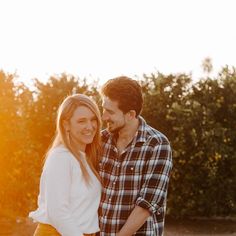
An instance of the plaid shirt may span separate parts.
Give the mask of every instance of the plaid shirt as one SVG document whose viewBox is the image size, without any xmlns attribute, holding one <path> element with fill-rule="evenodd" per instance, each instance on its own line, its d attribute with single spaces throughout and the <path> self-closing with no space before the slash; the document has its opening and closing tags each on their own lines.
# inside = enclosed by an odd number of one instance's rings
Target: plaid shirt
<svg viewBox="0 0 236 236">
<path fill-rule="evenodd" d="M 130 214 L 136 205 L 137 205 L 150 211 L 151 215 L 140 229 L 133 235 L 138 235 L 159 236 L 163 235 L 165 209 L 167 194 L 168 183 L 172 166 L 172 159 L 171 148 L 168 140 L 163 134 L 149 126 L 142 117 L 139 117 L 140 125 L 133 140 L 119 156 L 115 143 L 115 139 L 114 135 L 105 130 L 102 132 L 103 152 L 102 160 L 100 164 L 100 174 L 102 179 L 103 187 L 102 197 L 99 212 L 101 236 L 114 236 L 122 228 Z"/>
</svg>

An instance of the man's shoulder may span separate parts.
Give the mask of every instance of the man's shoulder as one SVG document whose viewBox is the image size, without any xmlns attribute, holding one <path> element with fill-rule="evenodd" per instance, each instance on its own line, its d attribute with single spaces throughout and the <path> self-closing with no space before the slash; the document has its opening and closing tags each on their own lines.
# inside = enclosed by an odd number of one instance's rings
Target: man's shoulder
<svg viewBox="0 0 236 236">
<path fill-rule="evenodd" d="M 153 145 L 162 144 L 168 144 L 170 143 L 168 139 L 165 134 L 162 133 L 162 132 L 147 124 L 146 124 L 145 128 L 146 132 L 146 137 Z"/>
<path fill-rule="evenodd" d="M 149 144 L 154 146 L 160 144 L 164 144 L 164 143 L 168 144 L 170 143 L 168 139 L 165 134 L 164 134 L 160 131 L 148 124 L 145 119 L 141 116 L 139 116 L 140 125 L 139 128 L 140 135 L 142 140 L 146 140 Z"/>
</svg>

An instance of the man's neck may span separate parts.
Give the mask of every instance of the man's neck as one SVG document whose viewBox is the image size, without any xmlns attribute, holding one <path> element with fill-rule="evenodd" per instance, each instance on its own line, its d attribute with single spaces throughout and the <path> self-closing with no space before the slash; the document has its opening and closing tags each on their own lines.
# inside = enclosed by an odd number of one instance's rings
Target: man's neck
<svg viewBox="0 0 236 236">
<path fill-rule="evenodd" d="M 139 123 L 139 121 L 137 117 L 135 120 L 128 125 L 128 124 L 121 130 L 119 131 L 118 136 L 117 143 L 117 147 L 119 151 L 119 153 L 121 153 L 133 139 L 138 129 Z"/>
</svg>

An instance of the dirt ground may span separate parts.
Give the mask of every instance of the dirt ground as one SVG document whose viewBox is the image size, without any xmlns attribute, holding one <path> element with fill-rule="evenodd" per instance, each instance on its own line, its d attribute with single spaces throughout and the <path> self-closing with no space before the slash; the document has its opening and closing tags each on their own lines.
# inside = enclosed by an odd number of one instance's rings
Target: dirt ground
<svg viewBox="0 0 236 236">
<path fill-rule="evenodd" d="M 213 235 L 218 236 L 222 235 L 226 236 L 236 236 L 236 221 L 234 220 L 219 220 L 201 219 L 196 219 L 192 220 L 188 219 L 182 220 L 166 219 L 165 230 L 165 236 L 191 236 L 189 235 L 196 236 L 204 236 Z"/>
<path fill-rule="evenodd" d="M 175 220 L 167 218 L 165 226 L 165 236 L 207 236 L 211 235 L 220 236 L 236 236 L 236 221 L 230 220 L 188 220 L 190 219 L 184 220 Z M 29 219 L 22 218 L 18 218 L 15 220 L 0 219 L 0 236 L 32 236 L 36 225 Z"/>
</svg>

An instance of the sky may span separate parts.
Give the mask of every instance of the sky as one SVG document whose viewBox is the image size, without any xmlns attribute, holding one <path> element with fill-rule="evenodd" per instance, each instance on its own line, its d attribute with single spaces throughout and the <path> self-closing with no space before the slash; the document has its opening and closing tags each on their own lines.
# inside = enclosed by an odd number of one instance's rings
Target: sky
<svg viewBox="0 0 236 236">
<path fill-rule="evenodd" d="M 66 73 L 85 78 L 98 79 L 102 82 L 113 77 L 121 75 L 133 76 L 154 73 L 158 71 L 165 74 L 174 73 L 191 73 L 195 80 L 203 75 L 201 65 L 206 56 L 212 59 L 214 72 L 219 71 L 224 65 L 236 66 L 236 27 L 235 0 L 105 0 L 0 0 L 0 69 L 7 73 L 16 73 L 21 81 L 29 84 L 34 77 L 46 82 L 50 76 Z"/>
</svg>

